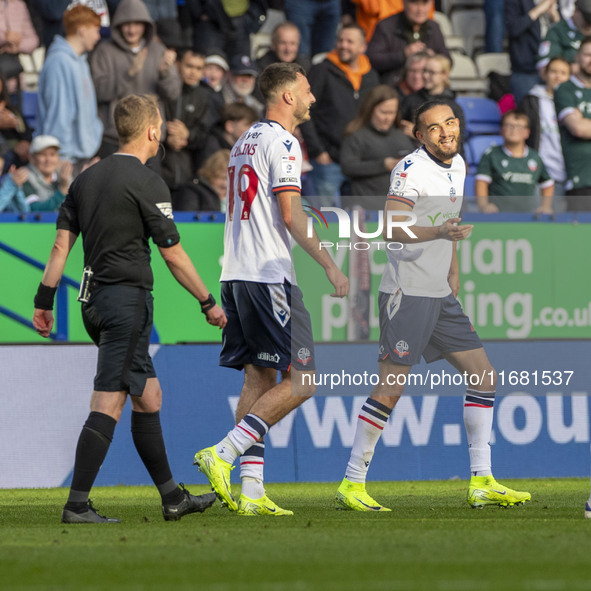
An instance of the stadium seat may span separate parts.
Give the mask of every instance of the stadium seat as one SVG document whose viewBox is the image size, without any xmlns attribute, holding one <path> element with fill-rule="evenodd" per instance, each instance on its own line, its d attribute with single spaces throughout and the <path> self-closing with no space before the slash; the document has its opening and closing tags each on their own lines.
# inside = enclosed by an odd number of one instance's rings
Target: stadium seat
<svg viewBox="0 0 591 591">
<path fill-rule="evenodd" d="M 465 121 L 465 133 L 466 137 L 485 134 L 499 134 L 501 113 L 497 104 L 494 100 L 483 97 L 476 97 L 458 96 L 456 101 L 464 111 Z"/>
<path fill-rule="evenodd" d="M 484 153 L 489 147 L 503 144 L 503 138 L 499 135 L 478 135 L 469 138 L 466 143 L 465 148 L 466 159 L 470 167 L 470 172 L 475 172 Z"/>
<path fill-rule="evenodd" d="M 450 51 L 458 51 L 462 53 L 464 52 L 464 41 L 462 35 L 454 35 L 452 24 L 447 15 L 439 11 L 435 11 L 433 19 L 439 26 L 443 35 L 446 47 Z"/>
<path fill-rule="evenodd" d="M 45 48 L 41 46 L 33 51 L 31 54 L 20 53 L 18 57 L 22 67 L 25 87 L 25 90 L 36 91 L 38 88 L 38 78 L 44 62 L 45 56 Z"/>
<path fill-rule="evenodd" d="M 472 9 L 478 8 L 483 9 L 484 4 L 484 0 L 442 0 L 442 9 L 446 14 L 451 15 L 455 11 L 459 10 Z"/>
<path fill-rule="evenodd" d="M 470 57 L 454 50 L 451 54 L 453 63 L 450 75 L 450 85 L 451 89 L 458 93 L 467 93 L 473 96 L 485 96 L 487 89 L 487 83 L 479 76 L 474 63 Z"/>
<path fill-rule="evenodd" d="M 455 10 L 451 13 L 450 18 L 455 35 L 461 35 L 464 40 L 464 46 L 466 54 L 470 56 L 474 55 L 476 49 L 481 49 L 484 45 L 485 19 L 483 11 L 479 8 L 474 9 L 465 9 Z"/>
<path fill-rule="evenodd" d="M 464 197 L 473 197 L 474 195 L 475 175 L 471 173 L 466 174 L 464 189 Z"/>
<path fill-rule="evenodd" d="M 476 55 L 474 59 L 477 70 L 481 78 L 485 79 L 491 71 L 503 75 L 511 75 L 511 66 L 509 54 L 505 52 L 501 53 L 483 53 Z"/>
<path fill-rule="evenodd" d="M 38 93 L 30 91 L 22 91 L 21 96 L 21 109 L 23 117 L 29 126 L 34 130 L 37 124 L 37 114 L 38 102 L 37 104 Z"/>
<path fill-rule="evenodd" d="M 270 48 L 271 34 L 258 32 L 256 33 L 250 33 L 251 59 L 256 60 L 262 57 Z"/>
</svg>

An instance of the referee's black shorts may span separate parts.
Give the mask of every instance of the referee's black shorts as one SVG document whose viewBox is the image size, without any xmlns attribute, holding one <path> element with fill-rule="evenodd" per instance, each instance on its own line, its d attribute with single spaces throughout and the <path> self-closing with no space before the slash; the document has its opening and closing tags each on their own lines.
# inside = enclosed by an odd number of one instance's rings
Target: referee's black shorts
<svg viewBox="0 0 591 591">
<path fill-rule="evenodd" d="M 82 305 L 82 317 L 87 333 L 99 349 L 96 375 L 94 381 L 94 390 L 107 392 L 124 391 L 136 396 L 141 396 L 144 390 L 147 378 L 157 377 L 148 351 L 153 320 L 153 298 L 151 292 L 141 288 L 123 285 L 103 285 L 94 286 L 89 302 Z"/>
</svg>

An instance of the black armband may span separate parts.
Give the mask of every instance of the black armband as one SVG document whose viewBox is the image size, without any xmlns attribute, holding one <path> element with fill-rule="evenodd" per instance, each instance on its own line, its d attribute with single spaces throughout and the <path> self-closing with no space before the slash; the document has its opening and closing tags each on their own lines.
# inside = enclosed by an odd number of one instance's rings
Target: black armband
<svg viewBox="0 0 591 591">
<path fill-rule="evenodd" d="M 36 309 L 47 310 L 53 310 L 54 300 L 55 294 L 57 290 L 57 287 L 50 287 L 40 283 L 36 294 L 34 298 L 34 306 Z"/>
<path fill-rule="evenodd" d="M 212 308 L 216 305 L 216 302 L 214 298 L 211 294 L 209 294 L 207 299 L 202 301 L 200 299 L 199 302 L 201 306 L 201 311 L 205 314 Z"/>
</svg>

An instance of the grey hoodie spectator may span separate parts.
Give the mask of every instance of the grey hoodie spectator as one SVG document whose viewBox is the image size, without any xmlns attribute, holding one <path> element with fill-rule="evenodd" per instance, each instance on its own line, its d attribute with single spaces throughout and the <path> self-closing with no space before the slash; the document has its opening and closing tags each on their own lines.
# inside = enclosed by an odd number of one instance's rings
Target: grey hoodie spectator
<svg viewBox="0 0 591 591">
<path fill-rule="evenodd" d="M 155 26 L 143 0 L 122 0 L 117 8 L 111 23 L 111 39 L 102 41 L 92 55 L 90 65 L 96 90 L 100 117 L 105 127 L 100 155 L 104 157 L 116 151 L 118 143 L 113 116 L 113 111 L 118 100 L 130 94 L 156 94 L 159 98 L 162 110 L 162 101 L 175 99 L 181 90 L 181 81 L 175 65 L 176 53 L 166 48 L 155 36 Z"/>
</svg>

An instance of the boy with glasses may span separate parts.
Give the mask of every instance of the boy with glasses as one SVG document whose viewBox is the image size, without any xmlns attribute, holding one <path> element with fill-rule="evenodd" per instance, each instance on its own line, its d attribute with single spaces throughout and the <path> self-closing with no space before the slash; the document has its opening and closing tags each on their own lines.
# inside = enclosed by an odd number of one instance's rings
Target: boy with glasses
<svg viewBox="0 0 591 591">
<path fill-rule="evenodd" d="M 512 212 L 524 212 L 553 214 L 552 203 L 554 192 L 554 181 L 550 176 L 538 152 L 525 145 L 530 133 L 529 117 L 524 113 L 512 110 L 505 113 L 501 120 L 501 134 L 504 141 L 502 146 L 492 146 L 483 154 L 478 167 L 475 184 L 475 192 L 478 208 L 483 213 Z M 537 205 L 536 185 L 540 187 L 541 204 Z"/>
</svg>

